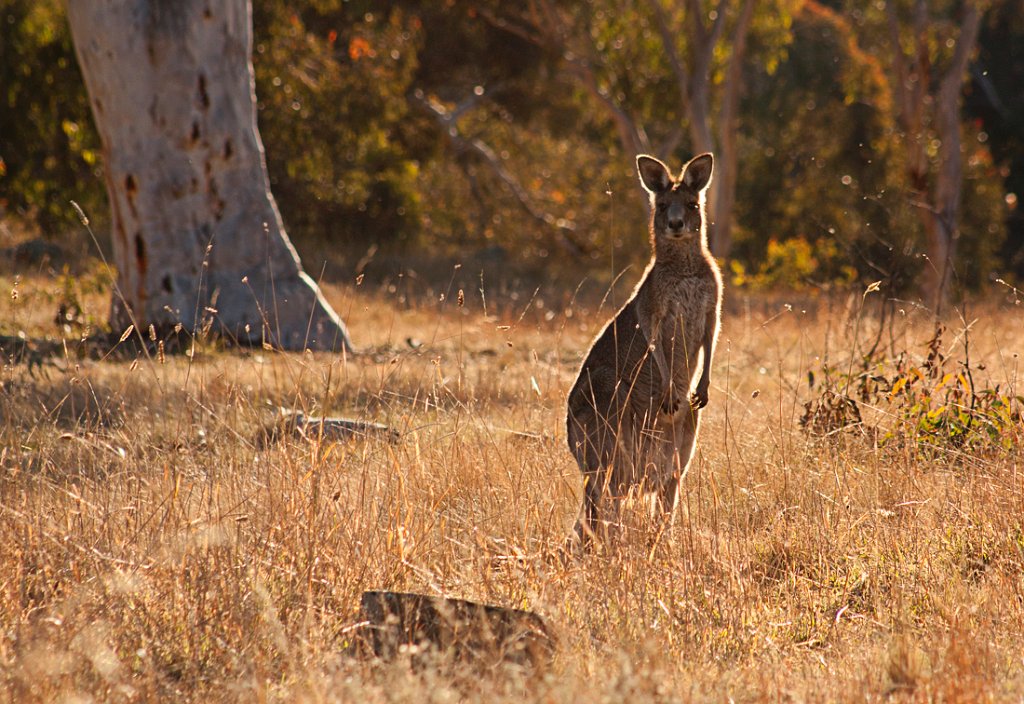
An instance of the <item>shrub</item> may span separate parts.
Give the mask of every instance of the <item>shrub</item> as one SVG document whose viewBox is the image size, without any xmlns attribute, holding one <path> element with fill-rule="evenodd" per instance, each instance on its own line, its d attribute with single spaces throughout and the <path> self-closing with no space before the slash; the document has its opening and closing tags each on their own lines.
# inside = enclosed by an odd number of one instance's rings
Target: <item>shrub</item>
<svg viewBox="0 0 1024 704">
<path fill-rule="evenodd" d="M 910 352 L 904 351 L 892 358 L 884 358 L 869 354 L 860 360 L 859 367 L 843 373 L 825 365 L 821 369 L 822 380 L 817 396 L 805 403 L 800 426 L 813 435 L 828 436 L 853 428 L 866 428 L 861 405 L 880 410 L 880 424 L 873 429 L 880 446 L 912 446 L 923 452 L 931 449 L 1010 450 L 1021 445 L 1024 434 L 1024 397 L 997 384 L 991 388 L 977 388 L 969 361 L 968 332 L 964 332 L 964 355 L 955 359 L 942 351 L 943 325 L 937 322 L 933 335 L 927 343 L 924 356 L 916 360 Z"/>
</svg>

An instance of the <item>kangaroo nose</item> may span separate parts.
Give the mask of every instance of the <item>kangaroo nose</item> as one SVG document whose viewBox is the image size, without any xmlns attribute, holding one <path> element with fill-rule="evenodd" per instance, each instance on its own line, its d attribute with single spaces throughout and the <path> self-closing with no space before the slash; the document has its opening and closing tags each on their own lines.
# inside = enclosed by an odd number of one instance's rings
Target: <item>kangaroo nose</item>
<svg viewBox="0 0 1024 704">
<path fill-rule="evenodd" d="M 670 218 L 668 222 L 669 228 L 673 230 L 680 230 L 684 227 L 684 222 L 682 218 Z"/>
</svg>

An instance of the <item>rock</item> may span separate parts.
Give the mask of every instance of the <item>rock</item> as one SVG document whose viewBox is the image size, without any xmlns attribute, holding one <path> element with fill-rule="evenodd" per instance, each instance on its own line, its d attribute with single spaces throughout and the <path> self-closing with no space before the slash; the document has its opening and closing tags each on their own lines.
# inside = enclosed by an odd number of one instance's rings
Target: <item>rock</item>
<svg viewBox="0 0 1024 704">
<path fill-rule="evenodd" d="M 366 650 L 383 659 L 392 659 L 402 652 L 431 652 L 450 655 L 455 661 L 479 665 L 515 664 L 536 669 L 546 667 L 554 654 L 556 642 L 550 630 L 539 616 L 531 612 L 488 605 L 463 600 L 409 593 L 382 591 L 368 591 L 361 596 L 361 634 Z"/>
</svg>

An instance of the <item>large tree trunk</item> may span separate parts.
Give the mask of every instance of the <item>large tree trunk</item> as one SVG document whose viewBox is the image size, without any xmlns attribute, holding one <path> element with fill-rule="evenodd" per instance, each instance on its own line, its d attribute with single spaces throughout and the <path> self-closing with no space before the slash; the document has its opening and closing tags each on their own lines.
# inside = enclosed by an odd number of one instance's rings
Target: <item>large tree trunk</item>
<svg viewBox="0 0 1024 704">
<path fill-rule="evenodd" d="M 269 188 L 263 148 L 256 126 L 254 76 L 250 60 L 252 36 L 251 7 L 247 0 L 73 0 L 67 4 L 71 31 L 103 146 L 105 174 L 111 203 L 114 254 L 119 277 L 111 314 L 113 325 L 167 328 L 180 324 L 192 332 L 211 319 L 216 330 L 245 344 L 268 342 L 287 349 L 351 350 L 346 328 L 303 269 L 286 233 Z"/>
</svg>

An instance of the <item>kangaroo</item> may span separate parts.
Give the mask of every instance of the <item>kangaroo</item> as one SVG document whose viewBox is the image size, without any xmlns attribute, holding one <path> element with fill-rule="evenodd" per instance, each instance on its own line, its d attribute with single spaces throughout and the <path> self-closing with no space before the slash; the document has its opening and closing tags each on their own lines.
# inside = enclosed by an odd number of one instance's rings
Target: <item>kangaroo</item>
<svg viewBox="0 0 1024 704">
<path fill-rule="evenodd" d="M 663 520 L 670 522 L 678 499 L 678 487 L 693 454 L 701 409 L 707 405 L 712 357 L 719 330 L 722 289 L 721 273 L 707 246 L 704 206 L 705 192 L 712 178 L 713 156 L 707 152 L 691 159 L 675 179 L 663 162 L 646 154 L 636 157 L 640 181 L 650 197 L 650 233 L 653 255 L 634 293 L 593 342 L 567 399 L 567 442 L 584 476 L 585 495 L 575 534 L 584 547 L 597 536 L 599 507 L 604 492 L 611 492 L 617 514 L 621 500 L 632 486 L 655 495 Z M 691 394 L 699 365 L 700 375 Z"/>
</svg>

